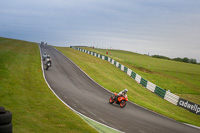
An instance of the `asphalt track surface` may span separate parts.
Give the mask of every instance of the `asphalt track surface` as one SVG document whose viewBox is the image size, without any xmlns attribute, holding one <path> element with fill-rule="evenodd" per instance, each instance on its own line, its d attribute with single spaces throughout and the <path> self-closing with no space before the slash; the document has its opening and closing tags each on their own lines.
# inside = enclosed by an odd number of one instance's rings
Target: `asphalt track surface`
<svg viewBox="0 0 200 133">
<path fill-rule="evenodd" d="M 200 130 L 165 117 L 143 108 L 139 106 L 132 103 L 128 102 L 125 108 L 121 108 L 114 104 L 109 104 L 109 100 L 111 93 L 100 86 L 93 81 L 73 63 L 65 56 L 54 48 L 50 46 L 41 46 L 41 50 L 42 54 L 45 52 L 50 55 L 52 62 L 52 67 L 49 68 L 49 70 L 43 70 L 47 81 L 53 90 L 57 95 L 61 99 L 72 108 L 86 116 L 106 125 L 121 131 L 128 133 L 200 133 Z"/>
</svg>

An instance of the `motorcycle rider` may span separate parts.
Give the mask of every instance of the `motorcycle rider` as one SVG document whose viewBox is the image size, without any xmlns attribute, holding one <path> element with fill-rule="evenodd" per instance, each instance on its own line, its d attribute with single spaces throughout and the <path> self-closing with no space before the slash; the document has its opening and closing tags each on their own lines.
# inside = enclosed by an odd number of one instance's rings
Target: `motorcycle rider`
<svg viewBox="0 0 200 133">
<path fill-rule="evenodd" d="M 50 63 L 50 67 L 52 65 L 51 58 L 50 60 L 50 55 L 47 55 L 47 60 L 46 64 Z"/>
<path fill-rule="evenodd" d="M 47 53 L 45 52 L 44 52 L 43 56 L 43 60 L 44 62 L 47 57 Z"/>
<path fill-rule="evenodd" d="M 123 90 L 117 94 L 117 96 L 115 98 L 116 102 L 117 101 L 119 96 L 125 96 L 123 97 L 128 96 L 126 94 L 128 91 L 128 89 L 125 89 Z"/>
</svg>

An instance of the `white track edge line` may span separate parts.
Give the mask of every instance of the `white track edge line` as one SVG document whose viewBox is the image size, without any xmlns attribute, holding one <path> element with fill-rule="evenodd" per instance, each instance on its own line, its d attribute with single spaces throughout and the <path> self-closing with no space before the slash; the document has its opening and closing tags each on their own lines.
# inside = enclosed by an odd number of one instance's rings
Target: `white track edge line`
<svg viewBox="0 0 200 133">
<path fill-rule="evenodd" d="M 182 123 L 188 126 L 194 127 L 195 128 L 200 129 L 200 127 L 186 123 Z"/>
<path fill-rule="evenodd" d="M 56 94 L 48 83 L 45 76 L 43 66 L 42 56 L 41 52 L 40 45 L 39 45 L 41 60 L 41 64 L 43 73 L 43 77 L 44 77 L 46 83 L 50 89 L 59 100 L 63 103 L 69 108 L 76 113 L 93 121 L 99 124 L 112 129 L 116 131 L 124 133 L 124 132 L 118 130 L 114 128 L 108 126 L 95 120 L 93 120 L 93 119 L 88 117 L 77 111 L 64 102 L 60 97 L 59 98 L 57 94 Z M 66 58 L 67 58 L 73 63 L 82 71 L 77 65 L 62 53 Z M 83 72 L 87 75 L 84 71 Z M 58 51 L 56 48 L 55 49 Z M 61 53 L 60 50 L 59 52 Z M 94 81 L 93 78 L 92 80 Z"/>
</svg>

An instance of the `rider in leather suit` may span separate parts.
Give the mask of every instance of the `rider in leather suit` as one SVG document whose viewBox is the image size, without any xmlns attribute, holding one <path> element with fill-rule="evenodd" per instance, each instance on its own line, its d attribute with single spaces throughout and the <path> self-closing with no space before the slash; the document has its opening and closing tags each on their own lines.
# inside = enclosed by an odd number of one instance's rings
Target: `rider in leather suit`
<svg viewBox="0 0 200 133">
<path fill-rule="evenodd" d="M 124 89 L 123 91 L 119 92 L 115 98 L 116 102 L 118 98 L 120 96 L 128 96 L 126 94 L 128 91 L 128 89 Z"/>
</svg>

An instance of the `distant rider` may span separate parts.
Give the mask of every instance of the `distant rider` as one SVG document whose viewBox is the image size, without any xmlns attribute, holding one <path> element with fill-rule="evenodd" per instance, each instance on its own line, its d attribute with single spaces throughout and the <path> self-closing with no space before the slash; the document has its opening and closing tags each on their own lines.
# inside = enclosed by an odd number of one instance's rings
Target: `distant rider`
<svg viewBox="0 0 200 133">
<path fill-rule="evenodd" d="M 47 60 L 46 64 L 50 63 L 50 67 L 52 65 L 51 58 L 50 60 L 50 55 L 47 55 Z"/>
<path fill-rule="evenodd" d="M 123 97 L 128 96 L 126 94 L 128 91 L 128 89 L 125 89 L 123 90 L 117 94 L 117 96 L 115 98 L 116 102 L 118 98 L 120 96 L 125 96 Z"/>
<path fill-rule="evenodd" d="M 47 57 L 47 53 L 45 52 L 44 52 L 43 56 L 43 60 L 44 62 Z"/>
</svg>

